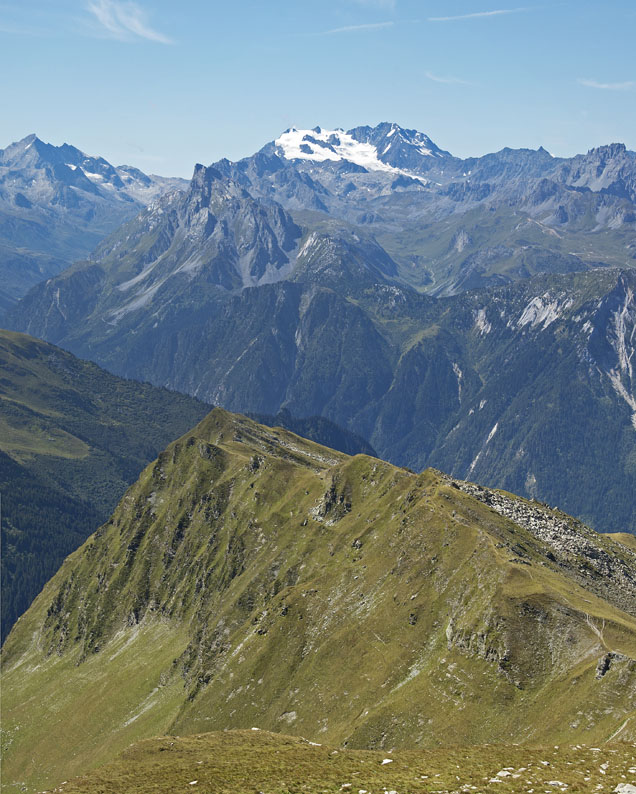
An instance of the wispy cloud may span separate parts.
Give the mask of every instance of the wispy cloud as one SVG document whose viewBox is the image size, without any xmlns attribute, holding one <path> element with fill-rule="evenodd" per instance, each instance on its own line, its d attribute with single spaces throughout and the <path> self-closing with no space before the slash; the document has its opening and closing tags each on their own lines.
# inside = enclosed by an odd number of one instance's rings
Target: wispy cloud
<svg viewBox="0 0 636 794">
<path fill-rule="evenodd" d="M 450 76 L 439 76 L 427 71 L 425 73 L 425 77 L 430 80 L 436 82 L 446 84 L 473 85 L 475 85 L 468 81 L 458 78 Z"/>
<path fill-rule="evenodd" d="M 600 82 L 593 79 L 579 78 L 578 82 L 585 86 L 597 89 L 615 91 L 624 91 L 636 88 L 636 81 L 630 81 L 607 83 Z"/>
<path fill-rule="evenodd" d="M 132 41 L 140 39 L 144 39 L 164 44 L 172 44 L 172 40 L 149 25 L 146 11 L 135 2 L 123 2 L 119 0 L 90 0 L 86 8 L 92 13 L 99 24 L 102 33 L 119 40 L 126 41 Z"/>
<path fill-rule="evenodd" d="M 436 17 L 428 17 L 428 22 L 441 22 L 479 18 L 492 17 L 516 13 L 528 10 L 527 8 L 514 8 L 512 9 L 501 9 L 464 14 L 460 15 Z"/>
<path fill-rule="evenodd" d="M 395 23 L 392 21 L 386 21 L 386 22 L 362 24 L 345 26 L 323 31 L 320 35 L 328 35 L 364 31 L 375 30 L 392 27 Z"/>
</svg>

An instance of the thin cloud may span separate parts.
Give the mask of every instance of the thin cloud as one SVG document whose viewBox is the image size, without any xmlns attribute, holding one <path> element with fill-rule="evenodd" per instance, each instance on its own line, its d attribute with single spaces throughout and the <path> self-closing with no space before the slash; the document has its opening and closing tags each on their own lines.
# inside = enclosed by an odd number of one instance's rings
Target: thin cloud
<svg viewBox="0 0 636 794">
<path fill-rule="evenodd" d="M 487 11 L 470 13 L 461 15 L 437 17 L 428 17 L 428 22 L 441 22 L 479 18 L 492 17 L 511 14 L 521 12 L 527 10 L 526 8 L 515 8 L 513 9 L 502 9 Z"/>
<path fill-rule="evenodd" d="M 468 81 L 458 78 L 450 76 L 439 76 L 427 71 L 425 73 L 425 77 L 430 80 L 436 82 L 446 84 L 473 85 L 475 85 Z"/>
<path fill-rule="evenodd" d="M 604 83 L 591 79 L 578 78 L 578 82 L 582 85 L 597 89 L 615 91 L 621 91 L 630 90 L 636 88 L 636 81 L 631 81 L 608 83 Z"/>
<path fill-rule="evenodd" d="M 91 0 L 87 7 L 101 27 L 101 31 L 110 37 L 123 41 L 133 41 L 140 38 L 164 44 L 174 43 L 168 37 L 152 28 L 148 23 L 146 12 L 135 2 L 123 2 L 119 0 Z"/>
<path fill-rule="evenodd" d="M 335 28 L 323 32 L 319 35 L 328 35 L 346 33 L 362 31 L 377 30 L 391 27 L 395 24 L 392 20 L 385 22 L 353 25 Z"/>
</svg>

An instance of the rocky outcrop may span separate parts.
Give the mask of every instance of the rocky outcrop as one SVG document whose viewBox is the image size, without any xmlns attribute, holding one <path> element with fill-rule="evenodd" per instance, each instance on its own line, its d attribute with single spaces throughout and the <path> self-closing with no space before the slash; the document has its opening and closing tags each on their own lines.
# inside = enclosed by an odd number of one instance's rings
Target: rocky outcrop
<svg viewBox="0 0 636 794">
<path fill-rule="evenodd" d="M 490 489 L 466 481 L 452 480 L 452 484 L 457 488 L 490 506 L 493 510 L 527 530 L 550 550 L 547 555 L 548 559 L 569 570 L 582 584 L 631 614 L 636 615 L 636 553 L 605 538 L 571 517 L 540 502 L 510 497 L 502 492 Z"/>
</svg>

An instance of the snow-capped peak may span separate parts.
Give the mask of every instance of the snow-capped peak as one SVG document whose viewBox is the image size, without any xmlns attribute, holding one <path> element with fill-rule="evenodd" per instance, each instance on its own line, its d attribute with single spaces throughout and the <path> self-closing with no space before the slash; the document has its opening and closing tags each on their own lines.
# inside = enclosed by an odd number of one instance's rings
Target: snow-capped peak
<svg viewBox="0 0 636 794">
<path fill-rule="evenodd" d="M 303 159 L 317 162 L 332 161 L 345 161 L 350 162 L 372 171 L 380 171 L 411 176 L 416 176 L 410 172 L 383 162 L 379 157 L 377 147 L 373 144 L 356 140 L 350 133 L 340 129 L 326 130 L 319 127 L 309 130 L 304 130 L 293 127 L 276 139 L 275 145 L 283 150 L 283 154 L 286 159 Z"/>
<path fill-rule="evenodd" d="M 291 160 L 304 160 L 316 162 L 345 161 L 358 165 L 370 171 L 379 171 L 411 177 L 426 182 L 421 175 L 429 170 L 432 160 L 451 156 L 439 148 L 425 134 L 412 130 L 403 129 L 398 125 L 384 122 L 375 127 L 359 127 L 346 131 L 342 129 L 327 130 L 319 127 L 310 130 L 293 127 L 276 139 L 275 145 L 285 158 Z"/>
<path fill-rule="evenodd" d="M 380 170 L 398 173 L 399 170 L 382 162 L 378 157 L 378 153 L 376 147 L 368 143 L 362 143 L 356 140 L 348 133 L 341 129 L 327 130 L 317 127 L 312 130 L 297 129 L 292 127 L 281 135 L 274 143 L 283 150 L 286 159 L 303 159 L 321 162 L 329 160 L 334 161 L 344 160 L 361 166 L 369 170 Z"/>
</svg>

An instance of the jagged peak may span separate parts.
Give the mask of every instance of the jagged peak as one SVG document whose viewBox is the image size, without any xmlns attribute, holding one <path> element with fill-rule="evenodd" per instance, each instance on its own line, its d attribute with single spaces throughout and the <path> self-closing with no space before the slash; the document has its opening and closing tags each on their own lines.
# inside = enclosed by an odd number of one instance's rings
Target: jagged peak
<svg viewBox="0 0 636 794">
<path fill-rule="evenodd" d="M 252 199 L 251 194 L 231 178 L 214 165 L 207 166 L 197 163 L 195 166 L 193 175 L 190 186 L 190 190 L 196 193 L 211 191 L 213 183 L 218 186 L 223 185 L 226 189 L 228 195 L 245 199 Z"/>
<path fill-rule="evenodd" d="M 624 154 L 628 151 L 624 143 L 615 142 L 609 144 L 598 146 L 587 151 L 587 156 L 599 156 L 607 159 L 619 156 Z"/>
</svg>

